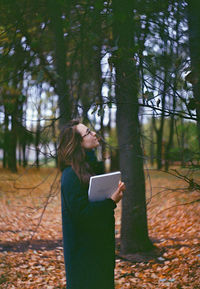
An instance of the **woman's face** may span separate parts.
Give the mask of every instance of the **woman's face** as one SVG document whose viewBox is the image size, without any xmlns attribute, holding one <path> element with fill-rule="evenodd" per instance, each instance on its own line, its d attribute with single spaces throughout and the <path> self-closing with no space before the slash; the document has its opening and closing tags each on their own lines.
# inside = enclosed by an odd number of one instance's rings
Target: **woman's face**
<svg viewBox="0 0 200 289">
<path fill-rule="evenodd" d="M 92 131 L 86 126 L 85 125 L 80 123 L 76 127 L 77 131 L 81 134 L 82 138 L 82 142 L 81 144 L 83 148 L 87 149 L 91 149 L 95 148 L 100 145 L 99 144 L 98 138 L 96 136 L 96 132 Z"/>
</svg>

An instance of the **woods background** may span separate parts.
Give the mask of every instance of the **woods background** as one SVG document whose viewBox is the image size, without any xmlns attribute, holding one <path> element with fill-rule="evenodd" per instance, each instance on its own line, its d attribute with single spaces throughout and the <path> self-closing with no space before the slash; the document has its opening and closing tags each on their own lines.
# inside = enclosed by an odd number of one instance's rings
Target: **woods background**
<svg viewBox="0 0 200 289">
<path fill-rule="evenodd" d="M 154 240 L 149 237 L 147 221 L 147 206 L 151 201 L 156 190 L 152 188 L 151 177 L 154 172 L 160 173 L 164 171 L 183 182 L 175 190 L 187 193 L 186 204 L 198 204 L 200 186 L 198 181 L 200 162 L 200 23 L 199 9 L 200 5 L 197 0 L 185 1 L 139 0 L 87 1 L 42 0 L 30 1 L 0 0 L 0 153 L 2 172 L 0 197 L 4 200 L 8 199 L 9 188 L 5 187 L 5 180 L 11 179 L 15 186 L 18 179 L 29 173 L 35 167 L 45 178 L 36 185 L 31 182 L 31 187 L 25 186 L 25 192 L 29 194 L 42 184 L 52 172 L 55 176 L 51 181 L 51 186 L 48 191 L 40 190 L 47 195 L 43 203 L 31 207 L 32 212 L 39 213 L 33 232 L 38 229 L 46 209 L 59 193 L 59 173 L 57 169 L 57 143 L 60 127 L 72 118 L 79 118 L 87 125 L 96 130 L 101 138 L 101 146 L 98 150 L 98 158 L 103 160 L 107 171 L 121 170 L 123 180 L 126 184 L 127 189 L 122 202 L 119 255 L 127 260 L 133 261 L 137 252 L 141 255 L 156 254 Z M 26 235 L 24 246 L 28 248 L 36 233 L 30 236 Z M 173 192 L 174 187 L 165 187 L 165 192 Z M 5 226 L 5 217 L 1 223 Z M 177 206 L 183 203 L 178 201 Z"/>
</svg>

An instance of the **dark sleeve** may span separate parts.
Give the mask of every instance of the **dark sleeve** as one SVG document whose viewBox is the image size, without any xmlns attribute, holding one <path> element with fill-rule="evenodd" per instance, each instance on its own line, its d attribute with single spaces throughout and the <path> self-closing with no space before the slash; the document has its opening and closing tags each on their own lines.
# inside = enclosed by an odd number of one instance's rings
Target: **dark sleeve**
<svg viewBox="0 0 200 289">
<path fill-rule="evenodd" d="M 88 199 L 87 191 L 86 193 L 82 188 L 79 179 L 73 171 L 68 172 L 68 174 L 64 174 L 62 178 L 61 187 L 62 196 L 64 205 L 70 212 L 71 216 L 77 219 L 86 220 L 93 218 L 98 218 L 105 217 L 105 215 L 109 215 L 113 213 L 113 211 L 116 207 L 115 202 L 110 198 L 102 201 L 90 202 Z"/>
</svg>

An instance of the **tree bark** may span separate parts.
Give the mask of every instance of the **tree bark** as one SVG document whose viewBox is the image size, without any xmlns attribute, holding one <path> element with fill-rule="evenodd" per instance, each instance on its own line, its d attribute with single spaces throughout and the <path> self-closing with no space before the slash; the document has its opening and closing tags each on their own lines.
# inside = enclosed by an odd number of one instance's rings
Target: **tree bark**
<svg viewBox="0 0 200 289">
<path fill-rule="evenodd" d="M 23 161 L 23 167 L 25 168 L 26 167 L 28 162 L 26 156 L 26 143 L 25 141 L 22 145 L 22 149 Z"/>
<path fill-rule="evenodd" d="M 9 132 L 9 140 L 8 157 L 8 167 L 12 172 L 16 172 L 17 170 L 16 150 L 17 142 L 17 124 L 16 120 L 17 116 L 16 115 L 17 113 L 15 109 L 12 113 L 11 118 L 11 129 Z"/>
<path fill-rule="evenodd" d="M 8 128 L 9 120 L 8 115 L 6 107 L 6 104 L 4 107 L 4 116 L 5 114 L 4 120 L 5 128 L 4 135 L 4 139 L 3 156 L 3 168 L 6 168 L 7 167 L 8 159 L 8 154 L 9 140 L 8 142 L 9 132 Z"/>
<path fill-rule="evenodd" d="M 35 159 L 36 167 L 39 168 L 40 164 L 39 156 L 40 152 L 40 146 L 39 148 L 40 142 L 40 129 L 41 129 L 40 125 L 41 111 L 41 107 L 40 102 L 37 109 L 38 112 L 37 119 L 36 133 L 35 136 Z"/>
<path fill-rule="evenodd" d="M 153 168 L 154 163 L 155 153 L 155 148 L 154 150 L 155 145 L 153 144 L 155 144 L 154 135 L 153 122 L 154 122 L 153 118 L 155 118 L 154 113 L 153 111 L 153 113 L 150 126 L 150 137 L 151 135 L 150 144 L 150 163 Z"/>
<path fill-rule="evenodd" d="M 170 151 L 173 145 L 174 134 L 175 122 L 175 115 L 173 114 L 171 114 L 170 123 L 170 129 L 168 142 L 166 146 L 165 155 L 165 171 L 168 171 L 169 167 L 170 159 Z M 175 48 L 173 42 L 171 42 L 171 53 L 173 58 L 174 49 L 175 51 L 175 53 L 177 60 L 179 56 L 179 41 L 180 35 L 179 28 L 181 19 L 180 12 L 180 4 L 181 4 L 180 0 L 179 0 L 176 14 L 176 44 Z M 175 112 L 177 100 L 176 92 L 177 88 L 178 76 L 177 68 L 178 67 L 174 66 L 174 75 L 175 75 L 173 83 L 173 87 L 172 104 L 172 108 L 173 112 Z"/>
<path fill-rule="evenodd" d="M 157 145 L 156 154 L 157 168 L 159 171 L 162 167 L 163 153 L 163 134 L 165 118 L 165 114 L 164 109 L 165 111 L 166 98 L 167 82 L 166 84 L 167 78 L 167 74 L 168 72 L 166 67 L 165 66 L 164 77 L 164 83 L 163 90 L 161 98 L 162 108 L 161 116 L 159 120 L 159 126 L 160 127 L 156 128 L 156 122 L 154 116 L 153 119 L 153 123 L 156 134 Z"/>
<path fill-rule="evenodd" d="M 182 128 L 181 130 L 180 143 L 181 159 L 181 166 L 184 167 L 185 165 L 184 151 L 185 141 L 185 131 L 184 124 L 184 120 L 185 119 L 181 118 L 181 128 Z"/>
<path fill-rule="evenodd" d="M 120 154 L 120 166 L 122 174 L 122 179 L 126 185 L 126 191 L 123 198 L 122 203 L 121 241 L 121 255 L 131 254 L 140 251 L 146 251 L 153 248 L 148 236 L 146 208 L 145 197 L 145 181 L 143 167 L 143 155 L 140 142 L 140 127 L 138 117 L 138 111 L 139 107 L 138 102 L 137 72 L 132 53 L 134 45 L 133 37 L 134 35 L 134 22 L 133 17 L 134 1 L 125 1 L 122 6 L 120 0 L 113 1 L 114 25 L 114 39 L 119 47 L 114 56 L 114 62 L 116 70 L 116 89 L 117 111 L 117 125 L 118 139 Z"/>
<path fill-rule="evenodd" d="M 22 157 L 21 150 L 21 146 L 19 142 L 18 147 L 18 163 L 20 167 L 22 163 Z"/>
<path fill-rule="evenodd" d="M 174 130 L 174 115 L 172 115 L 170 119 L 170 126 L 169 130 L 170 129 L 168 142 L 165 149 L 165 171 L 168 171 L 169 169 L 170 154 L 170 150 L 172 146 L 173 142 Z"/>
<path fill-rule="evenodd" d="M 195 100 L 196 107 L 197 121 L 197 131 L 198 137 L 199 147 L 200 149 L 200 92 L 200 40 L 200 16 L 199 12 L 200 8 L 200 2 L 197 0 L 188 0 L 188 14 L 189 36 L 189 43 L 191 62 L 193 77 L 193 92 Z"/>
<path fill-rule="evenodd" d="M 64 36 L 62 18 L 62 12 L 61 5 L 59 1 L 49 0 L 49 8 L 51 24 L 52 29 L 54 36 L 55 50 L 55 64 L 57 77 L 56 78 L 56 92 L 59 98 L 58 105 L 59 105 L 60 113 L 59 125 L 60 127 L 70 120 L 72 111 L 69 94 L 69 89 L 67 85 L 67 81 L 66 58 L 66 50 Z"/>
</svg>

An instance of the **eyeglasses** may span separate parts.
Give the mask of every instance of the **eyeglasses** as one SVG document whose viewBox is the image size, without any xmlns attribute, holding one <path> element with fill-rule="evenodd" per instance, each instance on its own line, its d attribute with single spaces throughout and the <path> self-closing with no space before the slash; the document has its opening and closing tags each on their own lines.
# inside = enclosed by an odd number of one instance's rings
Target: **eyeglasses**
<svg viewBox="0 0 200 289">
<path fill-rule="evenodd" d="M 88 128 L 85 135 L 82 136 L 82 138 L 86 137 L 87 135 L 91 134 L 91 130 Z"/>
</svg>

